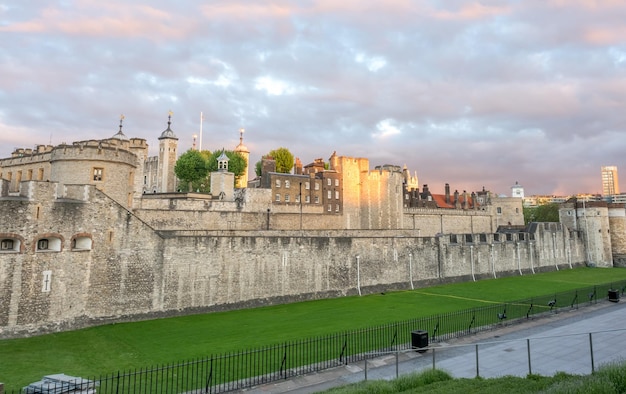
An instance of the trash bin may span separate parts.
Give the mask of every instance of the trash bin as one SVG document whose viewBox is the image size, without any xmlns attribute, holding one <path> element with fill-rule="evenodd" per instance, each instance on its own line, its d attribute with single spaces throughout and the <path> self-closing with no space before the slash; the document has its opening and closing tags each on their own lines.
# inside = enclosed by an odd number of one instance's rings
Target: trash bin
<svg viewBox="0 0 626 394">
<path fill-rule="evenodd" d="M 615 290 L 609 289 L 608 292 L 608 297 L 609 301 L 614 302 L 619 302 L 620 295 L 619 290 Z"/>
<path fill-rule="evenodd" d="M 411 332 L 411 340 L 412 348 L 417 350 L 419 352 L 424 352 L 428 349 L 422 349 L 428 347 L 428 332 L 423 330 L 416 330 Z"/>
</svg>

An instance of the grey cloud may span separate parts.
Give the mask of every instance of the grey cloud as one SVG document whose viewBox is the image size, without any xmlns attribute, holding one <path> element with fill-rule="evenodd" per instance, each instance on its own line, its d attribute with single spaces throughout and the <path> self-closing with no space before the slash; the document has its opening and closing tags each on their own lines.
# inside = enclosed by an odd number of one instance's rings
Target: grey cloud
<svg viewBox="0 0 626 394">
<path fill-rule="evenodd" d="M 0 11 L 0 35 L 4 37 L 0 55 L 0 156 L 7 157 L 14 146 L 47 143 L 52 135 L 53 143 L 111 136 L 116 132 L 120 113 L 125 113 L 125 134 L 147 139 L 154 148 L 159 133 L 166 127 L 168 109 L 174 111 L 173 124 L 183 151 L 191 146 L 191 135 L 199 131 L 199 112 L 205 113 L 203 147 L 213 150 L 237 144 L 239 127 L 246 127 L 245 142 L 252 151 L 252 164 L 270 150 L 283 145 L 306 162 L 318 157 L 327 159 L 333 151 L 346 156 L 370 157 L 371 164 L 406 164 L 437 192 L 448 181 L 454 189 L 476 190 L 483 187 L 505 194 L 516 180 L 531 193 L 597 192 L 600 165 L 623 165 L 624 135 L 623 117 L 626 52 L 623 23 L 626 5 L 585 7 L 584 3 L 516 2 L 382 2 L 276 2 L 269 5 L 235 1 L 206 3 L 188 0 L 172 8 L 168 2 L 83 2 L 39 8 L 22 2 L 18 8 Z M 277 95 L 256 86 L 260 77 L 282 82 L 286 93 Z M 401 132 L 384 136 L 377 134 L 377 125 L 387 120 Z"/>
</svg>

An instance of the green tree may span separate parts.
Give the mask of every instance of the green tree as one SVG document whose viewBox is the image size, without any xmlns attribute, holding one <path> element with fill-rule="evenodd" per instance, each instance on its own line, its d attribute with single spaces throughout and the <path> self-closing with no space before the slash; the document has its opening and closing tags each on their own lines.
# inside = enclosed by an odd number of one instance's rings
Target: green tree
<svg viewBox="0 0 626 394">
<path fill-rule="evenodd" d="M 272 157 L 276 162 L 276 172 L 283 173 L 289 173 L 292 171 L 294 164 L 294 157 L 292 153 L 286 148 L 280 147 L 269 152 L 267 156 Z"/>
<path fill-rule="evenodd" d="M 242 155 L 237 152 L 231 151 L 223 151 L 229 159 L 228 164 L 228 171 L 233 173 L 235 176 L 235 182 L 244 172 L 246 168 L 247 164 L 246 159 Z M 209 172 L 214 172 L 218 170 L 218 164 L 217 159 L 222 153 L 222 151 L 216 151 L 212 153 L 208 160 L 208 167 Z"/>
<path fill-rule="evenodd" d="M 175 165 L 174 170 L 175 174 L 180 181 L 188 185 L 188 191 L 192 191 L 194 183 L 206 178 L 208 171 L 207 166 L 207 162 L 200 151 L 190 149 L 182 155 L 180 156 Z"/>
<path fill-rule="evenodd" d="M 524 207 L 523 209 L 524 219 L 526 224 L 533 222 L 559 222 L 559 204 L 553 203 L 549 204 L 546 204 L 535 207 Z"/>
</svg>

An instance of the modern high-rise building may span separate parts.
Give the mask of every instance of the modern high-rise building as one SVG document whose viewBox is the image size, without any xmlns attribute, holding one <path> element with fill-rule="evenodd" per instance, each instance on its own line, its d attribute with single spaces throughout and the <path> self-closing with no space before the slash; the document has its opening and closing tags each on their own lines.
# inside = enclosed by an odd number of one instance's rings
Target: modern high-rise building
<svg viewBox="0 0 626 394">
<path fill-rule="evenodd" d="M 601 166 L 602 179 L 603 195 L 606 196 L 615 195 L 620 193 L 619 188 L 618 175 L 616 166 Z"/>
</svg>

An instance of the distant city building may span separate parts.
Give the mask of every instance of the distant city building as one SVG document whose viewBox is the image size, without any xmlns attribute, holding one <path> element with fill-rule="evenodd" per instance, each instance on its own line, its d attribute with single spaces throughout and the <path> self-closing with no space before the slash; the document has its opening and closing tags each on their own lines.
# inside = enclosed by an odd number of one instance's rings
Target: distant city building
<svg viewBox="0 0 626 394">
<path fill-rule="evenodd" d="M 569 196 L 564 196 L 542 195 L 534 195 L 527 197 L 523 197 L 523 206 L 529 208 L 536 207 L 541 205 L 554 204 L 558 204 L 563 203 L 569 199 Z"/>
<path fill-rule="evenodd" d="M 518 198 L 524 198 L 524 190 L 522 185 L 521 185 L 516 181 L 514 186 L 511 187 L 511 197 Z"/>
<path fill-rule="evenodd" d="M 602 188 L 604 196 L 610 196 L 620 194 L 619 187 L 617 168 L 616 166 L 601 166 L 602 182 Z"/>
</svg>

